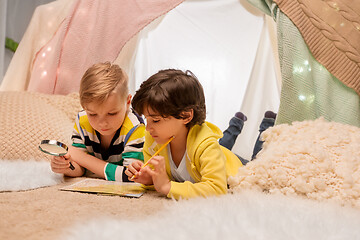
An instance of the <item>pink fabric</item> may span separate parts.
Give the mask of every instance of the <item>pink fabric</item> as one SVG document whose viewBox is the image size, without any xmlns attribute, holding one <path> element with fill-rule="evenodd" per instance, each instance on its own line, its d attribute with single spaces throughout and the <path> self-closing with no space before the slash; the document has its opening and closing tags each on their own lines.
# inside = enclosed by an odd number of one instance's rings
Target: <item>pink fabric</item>
<svg viewBox="0 0 360 240">
<path fill-rule="evenodd" d="M 78 91 L 81 78 L 86 69 L 95 63 L 106 61 L 114 61 L 127 41 L 153 20 L 169 11 L 185 0 L 178 0 L 110 0 L 105 1 L 97 0 L 76 0 L 70 13 L 63 21 L 59 28 L 51 40 L 37 53 L 35 58 L 31 76 L 27 90 L 31 91 L 54 94 L 66 94 Z"/>
</svg>

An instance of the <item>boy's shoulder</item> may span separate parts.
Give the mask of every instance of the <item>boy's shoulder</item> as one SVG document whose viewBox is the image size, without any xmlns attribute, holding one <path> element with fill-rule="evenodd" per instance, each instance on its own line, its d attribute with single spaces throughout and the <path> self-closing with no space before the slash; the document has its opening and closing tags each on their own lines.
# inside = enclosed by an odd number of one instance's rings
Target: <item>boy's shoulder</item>
<svg viewBox="0 0 360 240">
<path fill-rule="evenodd" d="M 81 127 L 83 125 L 89 125 L 89 122 L 87 114 L 85 110 L 81 110 L 81 112 L 80 110 L 75 118 L 75 121 L 80 123 Z"/>
<path fill-rule="evenodd" d="M 219 141 L 217 140 L 223 136 L 223 135 L 220 129 L 215 125 L 209 122 L 204 122 L 203 124 L 199 125 L 194 125 L 194 126 L 190 128 L 188 135 L 187 146 L 189 148 L 196 148 L 200 146 L 204 146 L 208 144 L 211 144 Z"/>
<path fill-rule="evenodd" d="M 138 122 L 139 125 L 140 123 L 144 124 L 144 122 L 143 118 L 136 113 L 133 109 L 130 109 L 128 112 L 127 116 L 130 116 L 128 117 L 135 120 L 132 122 Z"/>
<path fill-rule="evenodd" d="M 88 117 L 85 110 L 81 110 L 83 111 L 79 111 L 75 118 L 74 128 L 79 134 L 88 135 L 88 136 L 96 134 L 95 133 L 95 131 L 91 125 L 88 119 Z"/>
<path fill-rule="evenodd" d="M 198 138 L 206 138 L 210 137 L 221 138 L 222 136 L 222 131 L 214 124 L 206 121 L 202 124 L 201 125 L 197 124 L 190 128 L 189 135 Z"/>
<path fill-rule="evenodd" d="M 143 119 L 141 117 L 131 110 L 130 110 L 125 117 L 124 121 L 122 125 L 122 130 L 127 132 L 131 130 L 134 127 L 144 123 Z"/>
</svg>

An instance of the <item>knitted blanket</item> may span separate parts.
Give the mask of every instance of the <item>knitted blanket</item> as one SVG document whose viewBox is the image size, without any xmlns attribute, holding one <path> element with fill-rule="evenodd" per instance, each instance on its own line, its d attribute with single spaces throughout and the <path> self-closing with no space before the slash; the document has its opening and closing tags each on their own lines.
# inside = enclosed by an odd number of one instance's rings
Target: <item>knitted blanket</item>
<svg viewBox="0 0 360 240">
<path fill-rule="evenodd" d="M 360 1 L 356 0 L 326 0 L 322 1 L 316 0 L 273 0 L 277 4 L 281 11 L 289 17 L 299 30 L 310 50 L 316 59 L 332 73 L 336 77 L 347 86 L 354 89 L 360 96 L 360 5 Z"/>
<path fill-rule="evenodd" d="M 360 36 L 358 28 L 360 1 L 328 1 L 284 0 L 280 1 L 247 0 L 265 13 L 272 16 L 276 22 L 279 57 L 282 81 L 280 104 L 277 117 L 276 124 L 286 123 L 290 124 L 295 121 L 314 120 L 322 116 L 327 120 L 360 127 L 359 55 L 360 51 Z"/>
</svg>

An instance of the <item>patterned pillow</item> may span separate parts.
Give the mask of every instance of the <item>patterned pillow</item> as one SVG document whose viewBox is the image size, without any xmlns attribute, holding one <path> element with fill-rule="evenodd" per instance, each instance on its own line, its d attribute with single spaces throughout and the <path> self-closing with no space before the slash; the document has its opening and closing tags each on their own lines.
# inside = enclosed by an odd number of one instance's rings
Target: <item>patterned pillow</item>
<svg viewBox="0 0 360 240">
<path fill-rule="evenodd" d="M 62 142 L 66 144 L 71 144 L 71 135 L 76 114 L 81 108 L 78 93 L 74 93 L 67 95 L 53 95 L 29 92 L 21 92 L 10 91 L 6 92 L 0 92 L 0 159 L 5 159 L 10 160 L 14 159 L 29 160 L 40 160 L 49 159 L 49 157 L 38 149 L 39 142 L 44 139 L 54 139 Z"/>
</svg>

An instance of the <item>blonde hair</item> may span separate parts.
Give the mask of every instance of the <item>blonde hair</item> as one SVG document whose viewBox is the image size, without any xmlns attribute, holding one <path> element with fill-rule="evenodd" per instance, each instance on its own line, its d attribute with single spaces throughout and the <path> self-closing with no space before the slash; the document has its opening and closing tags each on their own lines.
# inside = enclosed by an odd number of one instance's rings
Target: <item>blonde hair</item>
<svg viewBox="0 0 360 240">
<path fill-rule="evenodd" d="M 87 104 L 91 102 L 97 101 L 101 104 L 108 98 L 111 93 L 117 91 L 122 98 L 126 99 L 129 91 L 128 86 L 128 76 L 118 65 L 108 62 L 98 63 L 91 66 L 84 74 L 81 80 L 80 85 L 80 89 L 79 93 L 80 97 L 80 102 L 83 108 Z"/>
</svg>

